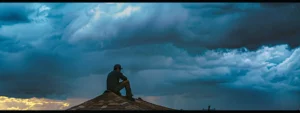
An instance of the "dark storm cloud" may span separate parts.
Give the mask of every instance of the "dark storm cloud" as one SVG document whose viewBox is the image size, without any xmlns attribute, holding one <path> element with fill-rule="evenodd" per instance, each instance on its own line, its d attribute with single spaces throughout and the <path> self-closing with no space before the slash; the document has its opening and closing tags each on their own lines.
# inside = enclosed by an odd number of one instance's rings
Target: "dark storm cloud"
<svg viewBox="0 0 300 113">
<path fill-rule="evenodd" d="M 15 11 L 24 18 L 31 21 L 19 21 L 13 24 L 3 24 L 0 30 L 0 94 L 12 97 L 26 97 L 69 98 L 77 97 L 82 98 L 92 98 L 102 93 L 105 88 L 105 82 L 107 74 L 115 63 L 120 63 L 124 68 L 124 73 L 131 81 L 133 92 L 137 95 L 159 98 L 158 102 L 174 108 L 193 109 L 201 109 L 209 103 L 217 108 L 224 109 L 295 109 L 299 104 L 299 87 L 299 48 L 288 49 L 288 45 L 277 45 L 281 44 L 297 45 L 297 38 L 287 37 L 298 35 L 295 31 L 298 26 L 296 11 L 293 7 L 298 5 L 258 4 L 250 4 L 242 3 L 238 4 L 224 3 L 167 4 L 139 3 L 126 4 L 84 3 L 64 4 L 54 3 L 44 4 L 37 3 L 33 4 L 21 4 L 15 9 L 8 9 L 9 14 L 19 8 L 29 10 Z M 257 50 L 250 51 L 240 47 L 254 48 L 261 47 Z M 268 47 L 262 47 L 264 45 L 276 45 Z M 286 98 L 277 99 L 287 94 Z M 284 106 L 280 103 L 291 103 Z M 297 99 L 288 99 L 293 97 Z"/>
<path fill-rule="evenodd" d="M 25 6 L 26 5 L 20 4 L 13 4 L 5 3 L 1 3 L 0 6 L 0 28 L 3 25 L 9 25 L 11 24 L 26 23 L 31 21 L 28 19 L 29 13 L 30 15 L 30 10 L 27 10 Z"/>
<path fill-rule="evenodd" d="M 261 3 L 261 6 L 266 7 L 275 8 L 282 7 L 295 5 L 295 3 Z"/>
<path fill-rule="evenodd" d="M 287 4 L 275 3 L 273 4 L 265 3 L 260 5 L 258 4 L 222 4 L 208 5 L 212 7 L 201 7 L 204 5 L 186 5 L 186 8 L 191 9 L 189 15 L 190 13 L 191 18 L 195 18 L 194 22 L 191 21 L 193 25 L 191 26 L 189 32 L 193 35 L 189 35 L 195 38 L 188 42 L 190 46 L 196 48 L 202 46 L 213 49 L 216 48 L 235 48 L 246 47 L 249 49 L 257 49 L 263 45 L 289 44 L 293 48 L 299 46 L 299 34 L 296 30 L 300 28 L 299 22 L 299 18 L 300 18 L 297 14 L 299 13 L 299 4 Z M 186 45 L 181 43 L 179 46 L 183 47 Z M 211 20 L 204 20 L 209 19 Z"/>
<path fill-rule="evenodd" d="M 234 48 L 241 47 L 245 46 L 251 49 L 256 49 L 262 45 L 289 44 L 293 48 L 299 46 L 299 39 L 300 33 L 296 30 L 300 28 L 299 19 L 300 21 L 300 16 L 296 15 L 300 12 L 300 4 L 288 4 L 276 5 L 264 4 L 265 8 L 251 12 L 247 15 L 243 17 L 232 26 L 230 27 L 232 28 L 230 32 L 228 32 L 226 40 L 234 40 L 233 43 L 230 41 L 226 44 L 222 44 L 226 47 Z M 234 41 L 238 40 L 235 44 L 234 42 Z"/>
<path fill-rule="evenodd" d="M 77 34 L 72 36 L 68 33 L 64 33 L 66 37 L 70 37 L 68 40 L 75 44 L 78 41 L 89 40 L 94 43 L 88 43 L 89 46 L 93 45 L 98 49 L 127 47 L 134 45 L 172 43 L 177 46 L 186 49 L 190 54 L 194 55 L 202 51 L 206 48 L 212 49 L 221 48 L 236 48 L 245 47 L 252 50 L 257 49 L 263 45 L 289 44 L 293 48 L 298 46 L 298 35 L 297 30 L 299 26 L 298 23 L 299 18 L 297 15 L 299 11 L 299 4 L 263 4 L 247 3 L 209 4 L 199 3 L 195 4 L 174 4 L 170 5 L 166 4 L 150 4 L 132 5 L 123 11 L 125 16 L 123 20 L 111 14 L 119 15 L 111 11 L 105 12 L 99 12 L 99 18 L 103 17 L 98 21 L 90 15 L 96 15 L 97 7 L 88 11 L 83 15 L 76 19 L 79 26 L 71 28 L 69 27 L 67 31 Z M 132 16 L 126 17 L 125 12 Z M 94 32 L 98 32 L 100 34 L 94 34 Z M 87 18 L 92 18 L 89 20 L 85 19 Z M 100 29 L 102 31 L 94 31 Z M 156 7 L 154 8 L 149 8 L 147 7 Z M 99 7 L 103 7 L 101 4 Z"/>
<path fill-rule="evenodd" d="M 47 53 L 40 51 L 29 50 L 23 53 L 4 53 L 0 55 L 2 56 L 1 60 L 3 60 L 1 64 L 1 73 L 0 77 L 1 81 L 1 89 L 7 89 L 0 91 L 1 95 L 16 97 L 20 97 L 25 98 L 34 96 L 37 97 L 46 97 L 53 94 L 64 95 L 70 88 L 66 83 L 70 79 L 70 75 L 77 77 L 75 73 L 69 69 L 71 63 L 69 63 L 70 59 L 65 58 L 52 53 Z M 64 87 L 60 87 L 61 84 L 65 84 Z"/>
</svg>

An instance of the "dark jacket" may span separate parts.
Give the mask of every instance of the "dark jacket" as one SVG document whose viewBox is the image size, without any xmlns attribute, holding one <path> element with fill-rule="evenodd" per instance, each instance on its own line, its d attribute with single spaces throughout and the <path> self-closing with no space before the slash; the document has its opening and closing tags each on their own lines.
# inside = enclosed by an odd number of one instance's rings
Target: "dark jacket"
<svg viewBox="0 0 300 113">
<path fill-rule="evenodd" d="M 123 81 L 128 79 L 126 78 L 128 77 L 124 76 L 121 72 L 115 71 L 113 71 L 109 73 L 107 79 L 107 90 L 111 90 L 112 91 L 120 84 L 119 80 L 122 79 Z"/>
</svg>

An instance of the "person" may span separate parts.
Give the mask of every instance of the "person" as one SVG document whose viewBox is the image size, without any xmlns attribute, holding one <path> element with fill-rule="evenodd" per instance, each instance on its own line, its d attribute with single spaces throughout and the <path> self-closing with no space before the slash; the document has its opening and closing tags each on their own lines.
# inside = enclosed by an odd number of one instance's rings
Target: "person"
<svg viewBox="0 0 300 113">
<path fill-rule="evenodd" d="M 131 89 L 129 81 L 126 76 L 124 76 L 121 72 L 122 68 L 120 64 L 115 64 L 113 70 L 114 71 L 112 71 L 108 74 L 107 81 L 107 90 L 111 91 L 115 93 L 120 96 L 121 96 L 120 90 L 124 88 L 125 88 L 126 92 L 126 98 L 130 100 L 134 101 L 132 91 L 131 93 Z M 120 79 L 124 81 L 120 82 L 119 81 L 121 80 Z"/>
</svg>

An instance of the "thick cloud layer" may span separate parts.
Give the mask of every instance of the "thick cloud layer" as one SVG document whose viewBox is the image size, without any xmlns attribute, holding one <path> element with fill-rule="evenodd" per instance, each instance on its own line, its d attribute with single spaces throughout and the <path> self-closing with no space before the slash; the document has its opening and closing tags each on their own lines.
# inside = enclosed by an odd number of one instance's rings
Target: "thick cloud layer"
<svg viewBox="0 0 300 113">
<path fill-rule="evenodd" d="M 299 57 L 300 53 L 298 46 L 299 39 L 297 30 L 300 26 L 298 20 L 299 4 L 266 4 L 228 3 L 224 4 L 214 3 L 176 3 L 168 4 L 162 3 L 158 4 L 152 3 L 116 3 L 80 3 L 65 4 L 51 3 L 11 4 L 1 4 L 0 17 L 0 94 L 4 96 L 25 98 L 36 97 L 42 97 L 54 99 L 79 98 L 91 98 L 102 93 L 105 88 L 105 82 L 107 73 L 112 70 L 113 64 L 120 63 L 124 68 L 124 73 L 131 81 L 134 94 L 141 96 L 160 104 L 175 108 L 190 109 L 201 109 L 210 104 L 218 109 L 297 109 L 300 105 Z"/>
</svg>

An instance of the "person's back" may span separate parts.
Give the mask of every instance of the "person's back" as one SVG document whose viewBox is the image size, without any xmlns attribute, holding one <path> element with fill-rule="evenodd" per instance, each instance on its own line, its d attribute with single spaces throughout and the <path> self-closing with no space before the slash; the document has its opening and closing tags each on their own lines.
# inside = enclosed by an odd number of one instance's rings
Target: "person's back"
<svg viewBox="0 0 300 113">
<path fill-rule="evenodd" d="M 123 74 L 119 72 L 118 72 L 114 70 L 112 71 L 108 74 L 107 81 L 107 90 L 109 90 L 113 91 L 115 87 L 116 89 L 117 85 L 118 87 L 119 81 L 121 78 L 120 79 L 120 74 Z"/>
<path fill-rule="evenodd" d="M 120 92 L 121 89 L 125 88 L 126 92 L 126 97 L 129 97 L 127 98 L 134 101 L 135 100 L 131 97 L 133 96 L 131 90 L 129 82 L 125 76 L 121 73 L 121 69 L 122 69 L 120 64 L 116 64 L 114 67 L 114 70 L 108 74 L 107 81 L 107 90 L 109 90 L 119 95 L 121 95 Z M 120 84 L 119 80 L 121 79 L 123 80 Z"/>
</svg>

